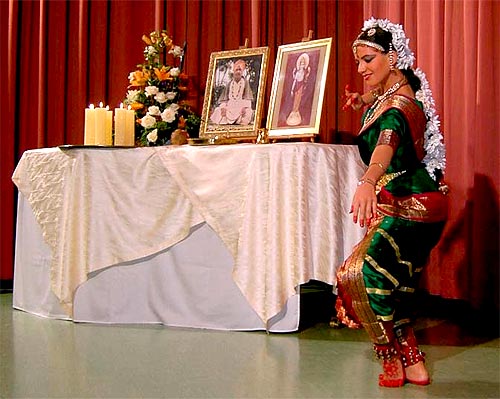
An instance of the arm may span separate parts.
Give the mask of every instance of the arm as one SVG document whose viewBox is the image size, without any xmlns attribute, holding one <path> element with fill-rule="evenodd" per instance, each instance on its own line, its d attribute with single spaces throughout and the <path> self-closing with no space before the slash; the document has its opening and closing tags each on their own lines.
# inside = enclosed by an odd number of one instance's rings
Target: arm
<svg viewBox="0 0 500 399">
<path fill-rule="evenodd" d="M 353 213 L 353 220 L 355 224 L 359 221 L 361 227 L 369 224 L 371 219 L 376 213 L 377 203 L 377 199 L 375 191 L 375 186 L 377 181 L 384 173 L 391 161 L 395 149 L 390 144 L 381 144 L 376 146 L 371 158 L 370 163 L 364 175 L 360 180 L 352 201 L 350 213 Z"/>
<path fill-rule="evenodd" d="M 342 108 L 345 112 L 351 106 L 354 110 L 358 110 L 364 106 L 372 104 L 376 100 L 379 95 L 379 89 L 374 89 L 362 94 L 355 92 L 351 92 L 349 89 L 349 85 L 347 85 L 345 89 L 345 95 L 347 100 Z"/>
</svg>

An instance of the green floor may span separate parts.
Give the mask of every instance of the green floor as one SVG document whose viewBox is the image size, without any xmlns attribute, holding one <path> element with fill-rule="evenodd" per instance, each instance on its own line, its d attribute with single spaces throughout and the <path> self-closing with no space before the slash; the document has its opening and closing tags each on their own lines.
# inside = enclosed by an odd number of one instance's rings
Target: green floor
<svg viewBox="0 0 500 399">
<path fill-rule="evenodd" d="M 362 330 L 331 329 L 326 322 L 311 323 L 299 332 L 290 334 L 267 334 L 263 332 L 229 332 L 134 325 L 125 326 L 80 324 L 64 321 L 46 319 L 12 309 L 12 294 L 0 294 L 0 398 L 399 398 L 500 398 L 500 358 L 498 328 L 473 328 L 462 320 L 426 316 L 417 320 L 417 335 L 427 356 L 427 362 L 433 381 L 429 387 L 407 386 L 397 389 L 379 388 L 376 383 L 380 367 L 372 357 L 370 344 Z"/>
</svg>

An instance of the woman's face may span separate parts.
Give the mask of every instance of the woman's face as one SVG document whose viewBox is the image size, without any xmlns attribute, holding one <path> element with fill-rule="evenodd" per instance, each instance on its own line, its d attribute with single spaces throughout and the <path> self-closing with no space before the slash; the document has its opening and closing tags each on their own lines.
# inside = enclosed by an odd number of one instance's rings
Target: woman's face
<svg viewBox="0 0 500 399">
<path fill-rule="evenodd" d="M 365 82 L 371 86 L 383 85 L 389 76 L 390 72 L 389 58 L 387 54 L 384 54 L 377 50 L 367 46 L 359 45 L 356 47 L 355 60 L 358 66 L 358 72 L 362 75 Z"/>
</svg>

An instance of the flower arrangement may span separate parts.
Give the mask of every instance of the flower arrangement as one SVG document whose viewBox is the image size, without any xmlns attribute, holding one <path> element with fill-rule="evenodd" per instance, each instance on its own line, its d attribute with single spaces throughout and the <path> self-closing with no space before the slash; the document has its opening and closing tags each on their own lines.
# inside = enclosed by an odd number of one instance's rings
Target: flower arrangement
<svg viewBox="0 0 500 399">
<path fill-rule="evenodd" d="M 171 143 L 172 132 L 181 131 L 186 131 L 190 137 L 197 137 L 201 119 L 185 101 L 188 91 L 189 77 L 182 72 L 184 56 L 184 48 L 175 45 L 166 30 L 150 32 L 149 37 L 145 35 L 141 38 L 146 44 L 144 51 L 145 63 L 137 65 L 137 70 L 130 73 L 128 78 L 130 83 L 124 103 L 134 110 L 136 119 L 135 139 L 138 145 L 149 146 L 167 145 Z"/>
</svg>

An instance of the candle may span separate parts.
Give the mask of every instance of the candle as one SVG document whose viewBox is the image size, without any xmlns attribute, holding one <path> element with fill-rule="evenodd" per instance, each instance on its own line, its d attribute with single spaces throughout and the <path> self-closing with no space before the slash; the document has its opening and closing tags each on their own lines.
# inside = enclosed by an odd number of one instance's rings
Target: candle
<svg viewBox="0 0 500 399">
<path fill-rule="evenodd" d="M 95 142 L 95 116 L 94 105 L 90 103 L 89 108 L 85 108 L 85 121 L 84 140 L 84 144 L 87 145 L 93 145 Z"/>
<path fill-rule="evenodd" d="M 120 104 L 120 108 L 115 108 L 115 140 L 114 144 L 122 146 L 134 146 L 135 142 L 135 114 L 133 110 L 129 109 L 124 109 L 122 104 Z"/>
<path fill-rule="evenodd" d="M 112 145 L 112 111 L 109 111 L 109 107 L 104 108 L 102 101 L 99 107 L 94 109 L 95 115 L 95 145 Z"/>
</svg>

